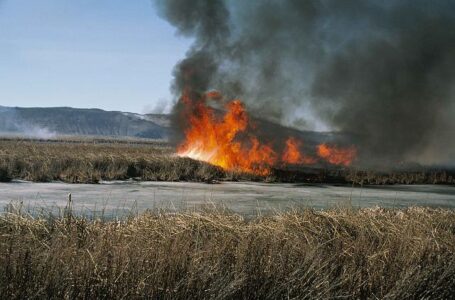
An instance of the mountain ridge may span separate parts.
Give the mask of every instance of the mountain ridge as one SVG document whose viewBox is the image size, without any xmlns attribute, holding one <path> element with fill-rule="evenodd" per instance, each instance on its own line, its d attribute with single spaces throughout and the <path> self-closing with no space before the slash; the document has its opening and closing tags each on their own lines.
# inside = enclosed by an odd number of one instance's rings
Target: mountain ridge
<svg viewBox="0 0 455 300">
<path fill-rule="evenodd" d="M 59 107 L 16 107 L 0 106 L 0 135 L 15 135 L 36 138 L 50 138 L 60 136 L 92 136 L 125 137 L 170 140 L 179 139 L 180 131 L 173 130 L 171 122 L 172 115 L 167 114 L 145 114 L 117 111 L 109 111 L 97 108 L 74 108 L 65 106 Z M 310 146 L 323 142 L 336 140 L 341 141 L 345 139 L 343 134 L 331 132 L 324 132 L 304 131 L 257 118 L 252 118 L 252 122 L 258 130 L 258 134 L 268 140 L 274 140 L 278 137 L 284 138 L 288 136 L 300 137 L 305 139 L 306 145 Z"/>
<path fill-rule="evenodd" d="M 0 132 L 4 134 L 37 137 L 50 137 L 60 135 L 83 135 L 101 136 L 132 137 L 156 139 L 167 139 L 169 135 L 170 124 L 168 115 L 144 114 L 140 114 L 117 111 L 108 111 L 96 108 L 49 107 L 16 107 L 0 106 Z"/>
</svg>

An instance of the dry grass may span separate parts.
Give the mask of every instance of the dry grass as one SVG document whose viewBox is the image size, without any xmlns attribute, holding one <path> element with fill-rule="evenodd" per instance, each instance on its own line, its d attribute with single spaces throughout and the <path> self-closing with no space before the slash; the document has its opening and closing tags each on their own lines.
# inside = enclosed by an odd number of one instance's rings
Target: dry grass
<svg viewBox="0 0 455 300">
<path fill-rule="evenodd" d="M 0 143 L 0 181 L 8 181 L 14 178 L 42 182 L 57 180 L 73 183 L 96 183 L 102 180 L 123 180 L 133 178 L 140 180 L 157 180 L 176 181 L 180 180 L 199 181 L 209 181 L 220 178 L 224 174 L 221 169 L 202 162 L 195 161 L 190 159 L 175 157 L 169 147 L 159 143 L 155 144 L 125 143 L 93 143 L 81 141 L 51 142 L 35 142 L 24 140 L 5 140 Z"/>
<path fill-rule="evenodd" d="M 352 182 L 359 185 L 376 185 L 399 184 L 455 184 L 455 170 L 433 169 L 428 170 L 414 171 L 391 171 L 387 172 L 367 171 L 349 171 L 345 176 L 345 180 L 348 182 Z"/>
<path fill-rule="evenodd" d="M 56 180 L 73 183 L 96 183 L 102 180 L 119 180 L 132 179 L 154 181 L 203 181 L 210 182 L 214 180 L 246 180 L 276 182 L 293 182 L 355 184 L 361 185 L 378 184 L 455 184 L 455 172 L 442 170 L 401 171 L 379 172 L 358 170 L 342 168 L 310 168 L 302 166 L 292 166 L 273 169 L 269 176 L 261 176 L 238 172 L 230 172 L 206 163 L 186 158 L 181 158 L 174 155 L 174 149 L 162 141 L 89 138 L 51 140 L 43 141 L 39 140 L 13 139 L 0 138 L 0 182 L 6 182 L 15 179 L 21 179 L 40 182 L 46 182 Z"/>
<path fill-rule="evenodd" d="M 10 299 L 38 298 L 126 299 L 315 299 L 341 298 L 354 299 L 449 299 L 455 294 L 455 211 L 411 208 L 406 210 L 365 209 L 361 210 L 344 209 L 325 211 L 302 210 L 245 220 L 241 216 L 221 211 L 192 212 L 175 214 L 149 213 L 123 221 L 90 221 L 68 215 L 63 218 L 33 218 L 17 214 L 5 214 L 0 219 L 0 295 Z"/>
</svg>

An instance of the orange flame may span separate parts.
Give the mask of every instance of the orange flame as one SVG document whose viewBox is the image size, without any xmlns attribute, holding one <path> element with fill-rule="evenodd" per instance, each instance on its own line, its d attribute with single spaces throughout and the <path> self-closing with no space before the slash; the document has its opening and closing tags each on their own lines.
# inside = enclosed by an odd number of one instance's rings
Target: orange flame
<svg viewBox="0 0 455 300">
<path fill-rule="evenodd" d="M 313 164 L 317 162 L 316 158 L 301 153 L 302 142 L 293 137 L 287 139 L 283 153 L 279 156 L 269 144 L 262 143 L 253 133 L 254 129 L 249 123 L 249 117 L 241 100 L 235 100 L 228 102 L 225 106 L 225 111 L 222 116 L 207 104 L 207 100 L 221 100 L 222 96 L 218 91 L 211 91 L 196 100 L 189 90 L 185 90 L 180 100 L 184 107 L 182 118 L 189 123 L 185 131 L 185 139 L 177 148 L 178 155 L 208 162 L 226 169 L 253 173 L 259 175 L 267 175 L 271 172 L 271 168 L 279 161 L 279 157 L 283 163 L 292 164 Z M 349 166 L 356 156 L 355 147 L 345 148 L 331 147 L 325 144 L 321 144 L 316 148 L 318 156 L 332 164 Z"/>
<path fill-rule="evenodd" d="M 286 140 L 286 146 L 283 153 L 282 157 L 282 161 L 286 163 L 293 164 L 312 164 L 316 163 L 317 160 L 313 157 L 302 154 L 299 149 L 300 148 L 302 143 L 293 137 L 291 137 Z"/>
<path fill-rule="evenodd" d="M 246 130 L 248 126 L 248 115 L 243 105 L 240 100 L 233 100 L 225 105 L 226 112 L 223 118 L 217 118 L 214 110 L 205 104 L 205 98 L 195 103 L 191 103 L 195 110 L 189 115 L 189 127 L 185 132 L 185 140 L 177 149 L 179 155 L 209 162 L 213 164 L 229 170 L 237 170 L 255 173 L 259 175 L 267 175 L 270 171 L 270 167 L 275 163 L 277 155 L 270 146 L 260 143 L 256 137 L 246 135 Z M 213 98 L 213 96 L 219 97 L 212 91 L 207 97 Z M 183 101 L 189 104 L 191 100 L 184 96 Z M 242 134 L 247 136 L 243 138 L 238 137 Z"/>
<path fill-rule="evenodd" d="M 326 144 L 320 144 L 317 148 L 318 155 L 330 163 L 336 165 L 340 165 L 349 166 L 355 158 L 357 154 L 357 151 L 355 147 L 344 148 L 340 148 L 335 146 L 330 146 Z"/>
</svg>

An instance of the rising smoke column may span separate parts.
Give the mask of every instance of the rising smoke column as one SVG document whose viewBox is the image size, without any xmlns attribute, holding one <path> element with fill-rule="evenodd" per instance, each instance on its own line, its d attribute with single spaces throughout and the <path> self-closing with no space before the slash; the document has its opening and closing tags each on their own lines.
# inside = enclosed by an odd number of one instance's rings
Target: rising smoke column
<svg viewBox="0 0 455 300">
<path fill-rule="evenodd" d="M 156 1 L 159 13 L 173 25 L 178 28 L 178 33 L 182 35 L 195 37 L 195 42 L 188 51 L 186 57 L 177 64 L 174 70 L 174 80 L 171 87 L 177 99 L 180 99 L 176 103 L 173 110 L 173 122 L 178 131 L 173 137 L 178 140 L 181 140 L 183 131 L 188 125 L 188 120 L 182 117 L 183 111 L 185 107 L 181 101 L 183 94 L 195 101 L 203 98 L 202 95 L 211 87 L 210 82 L 218 76 L 217 73 L 222 60 L 222 49 L 229 35 L 229 28 L 227 25 L 229 14 L 222 1 L 216 0 L 212 1 L 200 0 L 189 1 L 173 0 Z"/>
<path fill-rule="evenodd" d="M 219 89 L 229 98 L 240 97 L 254 113 L 275 121 L 304 125 L 310 128 L 315 120 L 331 129 L 351 134 L 361 153 L 369 159 L 374 158 L 381 162 L 398 162 L 404 160 L 417 160 L 423 162 L 446 162 L 455 157 L 455 140 L 452 136 L 455 132 L 455 1 L 433 1 L 407 0 L 399 1 L 337 0 L 291 1 L 255 1 L 173 0 L 169 1 L 157 1 L 160 14 L 178 29 L 178 33 L 195 37 L 195 42 L 185 58 L 175 68 L 174 92 L 178 98 L 186 87 L 192 93 L 202 93 L 210 89 Z"/>
<path fill-rule="evenodd" d="M 445 129 L 455 134 L 454 84 L 455 79 L 455 1 L 396 1 L 386 5 L 374 7 L 369 15 L 367 31 L 358 37 L 346 41 L 344 46 L 328 57 L 317 71 L 312 88 L 315 103 L 324 118 L 336 127 L 356 134 L 362 149 L 367 149 L 369 153 L 395 161 L 403 159 L 418 159 L 422 161 L 433 162 L 439 158 L 449 159 L 454 153 L 455 142 L 449 135 L 443 136 Z"/>
</svg>

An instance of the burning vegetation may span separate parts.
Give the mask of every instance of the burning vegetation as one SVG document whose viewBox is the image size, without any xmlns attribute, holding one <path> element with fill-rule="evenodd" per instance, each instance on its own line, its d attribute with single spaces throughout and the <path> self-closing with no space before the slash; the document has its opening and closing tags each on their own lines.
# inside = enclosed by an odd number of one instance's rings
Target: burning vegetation
<svg viewBox="0 0 455 300">
<path fill-rule="evenodd" d="M 222 168 L 205 162 L 183 157 L 175 157 L 174 148 L 166 144 L 141 140 L 133 141 L 86 139 L 35 140 L 9 139 L 5 138 L 0 140 L 0 182 L 6 182 L 16 179 L 27 180 L 37 182 L 50 182 L 56 180 L 69 183 L 95 183 L 108 180 L 124 180 L 131 179 L 145 181 L 190 181 L 207 182 L 247 180 L 272 182 L 327 183 L 365 185 L 400 184 L 455 184 L 455 171 L 440 169 L 423 169 L 405 170 L 397 169 L 386 172 L 370 171 L 363 171 L 352 168 L 317 168 L 312 165 L 306 167 L 289 163 L 290 167 L 286 169 L 279 165 L 271 168 L 271 173 L 266 176 L 262 176 L 251 173 L 228 171 Z"/>
<path fill-rule="evenodd" d="M 191 101 L 186 102 L 189 121 L 188 127 L 180 127 L 186 136 L 178 152 L 191 157 L 199 158 L 230 169 L 240 169 L 262 173 L 274 166 L 293 164 L 309 165 L 321 163 L 348 166 L 355 160 L 356 166 L 393 167 L 403 162 L 443 166 L 453 165 L 455 154 L 455 117 L 455 93 L 453 88 L 455 80 L 455 57 L 454 53 L 455 33 L 455 7 L 452 1 L 394 1 L 354 0 L 345 1 L 329 0 L 287 1 L 157 0 L 160 15 L 176 28 L 177 33 L 192 38 L 193 43 L 182 60 L 175 66 L 172 90 L 176 100 L 189 91 Z M 306 130 L 324 130 L 343 133 L 352 138 L 347 144 L 353 143 L 358 149 L 339 147 L 343 143 L 312 145 L 306 138 L 302 141 L 299 136 L 275 137 L 271 140 L 265 139 L 255 131 L 245 111 L 246 106 L 251 115 L 280 124 Z M 221 90 L 227 99 L 241 98 L 245 106 L 236 100 L 226 106 L 226 113 L 220 117 L 208 108 L 207 101 L 219 101 L 221 95 L 214 93 L 217 97 L 197 96 L 211 89 Z"/>
<path fill-rule="evenodd" d="M 223 111 L 217 110 L 210 106 L 211 101 L 220 102 L 223 98 L 219 92 L 213 91 L 206 93 L 201 96 L 194 93 L 189 89 L 185 89 L 180 100 L 182 105 L 181 116 L 186 125 L 184 129 L 184 139 L 177 149 L 178 155 L 208 162 L 227 170 L 251 173 L 258 175 L 269 175 L 272 167 L 292 165 L 314 165 L 321 162 L 325 164 L 345 166 L 350 166 L 356 157 L 357 151 L 354 146 L 346 148 L 334 145 L 324 144 L 317 145 L 313 155 L 303 152 L 303 141 L 295 137 L 288 137 L 284 142 L 274 141 L 265 141 L 258 135 L 255 124 L 251 121 L 242 100 L 236 99 L 226 102 Z M 276 144 L 284 143 L 284 147 Z"/>
<path fill-rule="evenodd" d="M 282 156 L 282 160 L 284 163 L 291 164 L 311 164 L 309 165 L 316 163 L 317 161 L 314 157 L 302 154 L 300 150 L 299 150 L 302 145 L 300 141 L 293 137 L 291 137 L 286 140 L 286 146 L 283 152 Z"/>
</svg>

